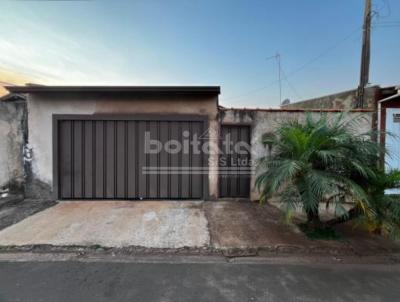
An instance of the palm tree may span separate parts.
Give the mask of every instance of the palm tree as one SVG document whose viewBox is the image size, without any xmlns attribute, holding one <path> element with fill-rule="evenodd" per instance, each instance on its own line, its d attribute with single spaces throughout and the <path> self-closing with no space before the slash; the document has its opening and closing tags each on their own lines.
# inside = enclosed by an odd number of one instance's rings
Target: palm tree
<svg viewBox="0 0 400 302">
<path fill-rule="evenodd" d="M 321 202 L 335 205 L 336 215 L 343 220 L 350 216 L 357 216 L 359 212 L 368 210 L 369 199 L 366 188 L 368 179 L 376 177 L 375 171 L 380 149 L 379 145 L 371 139 L 372 133 L 359 133 L 360 125 L 365 116 L 351 117 L 343 112 L 330 120 L 326 114 L 322 114 L 318 119 L 314 119 L 309 112 L 304 123 L 295 120 L 281 123 L 275 132 L 265 136 L 263 142 L 270 150 L 270 155 L 262 158 L 259 163 L 256 184 L 260 192 L 262 202 L 268 201 L 269 198 L 278 196 L 282 202 L 286 204 L 286 213 L 292 212 L 297 206 L 301 206 L 307 215 L 309 225 L 321 228 L 322 224 L 319 215 L 319 206 Z M 344 202 L 349 200 L 355 201 L 356 206 L 349 212 L 343 207 Z"/>
</svg>

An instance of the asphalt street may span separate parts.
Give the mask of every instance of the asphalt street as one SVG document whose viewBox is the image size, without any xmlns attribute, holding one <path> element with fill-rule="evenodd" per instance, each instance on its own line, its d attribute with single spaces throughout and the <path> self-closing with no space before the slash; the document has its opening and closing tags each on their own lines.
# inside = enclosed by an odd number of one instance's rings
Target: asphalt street
<svg viewBox="0 0 400 302">
<path fill-rule="evenodd" d="M 400 266 L 333 264 L 328 265 L 306 264 L 299 265 L 282 264 L 182 263 L 127 263 L 60 261 L 58 262 L 0 262 L 0 301 L 97 301 L 166 301 L 219 301 L 362 301 L 400 301 Z"/>
</svg>

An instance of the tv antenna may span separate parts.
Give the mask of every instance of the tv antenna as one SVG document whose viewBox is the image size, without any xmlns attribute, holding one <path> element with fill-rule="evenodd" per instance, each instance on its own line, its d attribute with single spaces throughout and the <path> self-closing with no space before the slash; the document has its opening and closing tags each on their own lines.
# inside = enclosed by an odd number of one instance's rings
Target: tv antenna
<svg viewBox="0 0 400 302">
<path fill-rule="evenodd" d="M 281 56 L 278 52 L 273 56 L 271 56 L 266 59 L 268 60 L 275 59 L 278 67 L 278 74 L 279 92 L 279 104 L 282 105 L 282 92 L 281 69 Z"/>
</svg>

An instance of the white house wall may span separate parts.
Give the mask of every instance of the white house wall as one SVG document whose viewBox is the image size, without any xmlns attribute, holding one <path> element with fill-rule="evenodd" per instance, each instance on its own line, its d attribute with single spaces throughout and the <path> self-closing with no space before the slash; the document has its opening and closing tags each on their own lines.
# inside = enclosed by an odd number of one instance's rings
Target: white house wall
<svg viewBox="0 0 400 302">
<path fill-rule="evenodd" d="M 398 119 L 395 120 L 394 116 L 396 115 L 400 118 L 400 108 L 386 108 L 386 115 L 385 144 L 388 154 L 385 158 L 385 170 L 390 171 L 394 169 L 400 169 L 400 139 L 399 141 L 400 133 L 400 120 Z M 394 194 L 400 194 L 400 189 L 392 189 L 387 191 L 387 193 Z"/>
</svg>

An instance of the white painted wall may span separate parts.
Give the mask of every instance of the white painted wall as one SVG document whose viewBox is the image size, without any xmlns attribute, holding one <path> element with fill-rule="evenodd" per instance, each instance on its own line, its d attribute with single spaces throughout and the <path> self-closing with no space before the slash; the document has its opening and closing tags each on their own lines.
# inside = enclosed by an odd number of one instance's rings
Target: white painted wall
<svg viewBox="0 0 400 302">
<path fill-rule="evenodd" d="M 395 169 L 400 169 L 400 121 L 395 121 L 394 115 L 400 115 L 400 108 L 386 108 L 386 125 L 385 144 L 389 154 L 389 156 L 385 156 L 385 171 L 389 171 Z M 400 194 L 400 189 L 391 189 L 386 191 L 386 193 L 391 194 Z"/>
<path fill-rule="evenodd" d="M 52 186 L 53 171 L 52 158 L 52 150 L 52 114 L 94 114 L 96 106 L 95 101 L 86 100 L 84 101 L 71 99 L 67 101 L 58 100 L 53 98 L 42 96 L 28 96 L 28 129 L 29 134 L 28 141 L 29 145 L 32 150 L 32 170 L 34 177 Z"/>
</svg>

